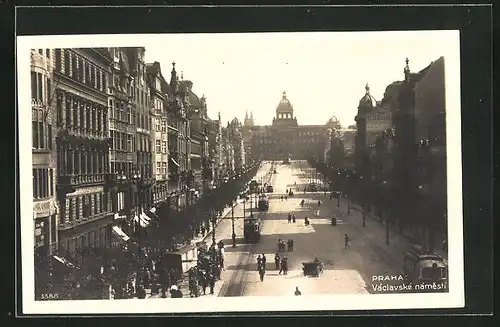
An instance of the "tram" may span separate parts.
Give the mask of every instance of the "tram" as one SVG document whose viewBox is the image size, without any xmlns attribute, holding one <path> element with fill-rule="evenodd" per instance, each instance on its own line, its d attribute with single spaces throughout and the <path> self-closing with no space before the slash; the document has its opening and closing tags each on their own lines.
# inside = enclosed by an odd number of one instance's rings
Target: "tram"
<svg viewBox="0 0 500 327">
<path fill-rule="evenodd" d="M 260 240 L 261 232 L 261 228 L 262 226 L 260 218 L 249 217 L 244 219 L 244 239 L 245 243 L 258 243 Z"/>
</svg>

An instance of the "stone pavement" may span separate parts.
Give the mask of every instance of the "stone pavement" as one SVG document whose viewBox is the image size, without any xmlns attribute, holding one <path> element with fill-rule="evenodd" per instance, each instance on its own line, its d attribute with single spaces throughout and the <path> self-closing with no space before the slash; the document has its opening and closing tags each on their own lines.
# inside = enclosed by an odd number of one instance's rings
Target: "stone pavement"
<svg viewBox="0 0 500 327">
<path fill-rule="evenodd" d="M 238 284 L 241 293 L 231 295 L 254 296 L 293 296 L 297 285 L 304 295 L 309 294 L 351 294 L 368 293 L 370 285 L 368 281 L 373 274 L 367 266 L 371 267 L 377 272 L 381 270 L 393 272 L 384 265 L 381 265 L 378 257 L 370 258 L 364 246 L 353 250 L 345 250 L 343 244 L 343 233 L 341 229 L 334 229 L 329 225 L 329 221 L 313 218 L 310 226 L 305 226 L 303 220 L 305 216 L 312 217 L 310 208 L 304 208 L 299 205 L 302 198 L 311 201 L 310 197 L 318 195 L 299 192 L 293 197 L 283 201 L 278 198 L 271 198 L 269 211 L 262 214 L 263 228 L 260 243 L 250 247 L 235 249 L 241 255 L 247 255 L 249 259 L 242 264 L 227 267 L 228 270 L 240 272 L 238 279 L 230 280 L 230 283 Z M 279 275 L 274 266 L 274 255 L 276 251 L 278 237 L 285 240 L 293 239 L 295 243 L 293 252 L 287 253 L 289 265 L 289 271 L 287 275 Z M 298 176 L 298 169 L 293 163 L 289 166 L 279 166 L 275 183 L 277 193 L 282 193 L 295 182 L 299 183 Z M 304 277 L 302 270 L 302 262 L 313 261 L 316 256 L 325 263 L 325 272 L 318 278 Z M 256 267 L 256 257 L 260 254 L 265 254 L 267 258 L 267 273 L 262 283 L 259 279 Z M 288 212 L 296 214 L 296 223 L 288 223 L 287 216 Z"/>
</svg>

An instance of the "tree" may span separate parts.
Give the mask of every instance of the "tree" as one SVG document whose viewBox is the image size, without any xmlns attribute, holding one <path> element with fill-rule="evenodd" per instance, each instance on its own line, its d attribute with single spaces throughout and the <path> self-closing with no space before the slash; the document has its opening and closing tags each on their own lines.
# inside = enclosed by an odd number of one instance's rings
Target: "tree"
<svg viewBox="0 0 500 327">
<path fill-rule="evenodd" d="M 345 154 L 345 150 L 343 142 L 341 139 L 334 139 L 332 141 L 330 149 L 327 154 L 328 165 L 334 167 L 342 167 Z"/>
</svg>

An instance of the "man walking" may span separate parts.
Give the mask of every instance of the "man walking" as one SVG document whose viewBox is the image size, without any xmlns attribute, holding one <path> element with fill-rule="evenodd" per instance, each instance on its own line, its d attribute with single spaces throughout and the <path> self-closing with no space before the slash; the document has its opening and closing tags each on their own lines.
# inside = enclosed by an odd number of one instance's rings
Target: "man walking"
<svg viewBox="0 0 500 327">
<path fill-rule="evenodd" d="M 292 216 L 292 222 L 295 223 L 296 221 L 296 217 L 294 213 Z"/>
<path fill-rule="evenodd" d="M 280 258 L 279 253 L 276 253 L 275 256 L 274 260 L 275 262 L 276 270 L 280 269 Z"/>
<path fill-rule="evenodd" d="M 349 248 L 350 247 L 348 241 L 349 243 L 349 239 L 347 233 L 346 233 L 344 237 L 345 243 L 345 249 Z"/>
<path fill-rule="evenodd" d="M 295 296 L 300 296 L 301 294 L 300 290 L 299 289 L 297 285 L 294 295 L 295 293 Z"/>
<path fill-rule="evenodd" d="M 292 219 L 292 217 L 290 213 L 288 215 L 288 223 L 291 223 Z"/>
<path fill-rule="evenodd" d="M 260 281 L 263 282 L 265 273 L 264 267 L 263 269 L 262 265 L 259 269 L 259 271 Z"/>
<path fill-rule="evenodd" d="M 214 295 L 215 280 L 215 276 L 212 274 L 211 273 L 209 278 L 210 290 L 210 294 L 213 295 Z"/>
<path fill-rule="evenodd" d="M 261 265 L 264 270 L 266 269 L 266 263 L 267 259 L 264 253 L 262 254 Z"/>
</svg>

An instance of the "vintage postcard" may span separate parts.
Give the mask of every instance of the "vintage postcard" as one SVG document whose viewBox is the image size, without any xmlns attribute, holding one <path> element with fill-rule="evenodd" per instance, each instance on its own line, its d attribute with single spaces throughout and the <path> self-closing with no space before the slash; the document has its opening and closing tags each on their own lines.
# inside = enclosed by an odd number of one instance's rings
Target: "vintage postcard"
<svg viewBox="0 0 500 327">
<path fill-rule="evenodd" d="M 21 213 L 17 225 L 21 229 L 22 301 L 24 314 L 137 313 L 411 309 L 422 308 L 455 308 L 464 306 L 463 235 L 460 106 L 460 60 L 458 31 L 416 31 L 408 32 L 338 32 L 292 33 L 22 36 L 17 38 L 19 158 Z"/>
</svg>

